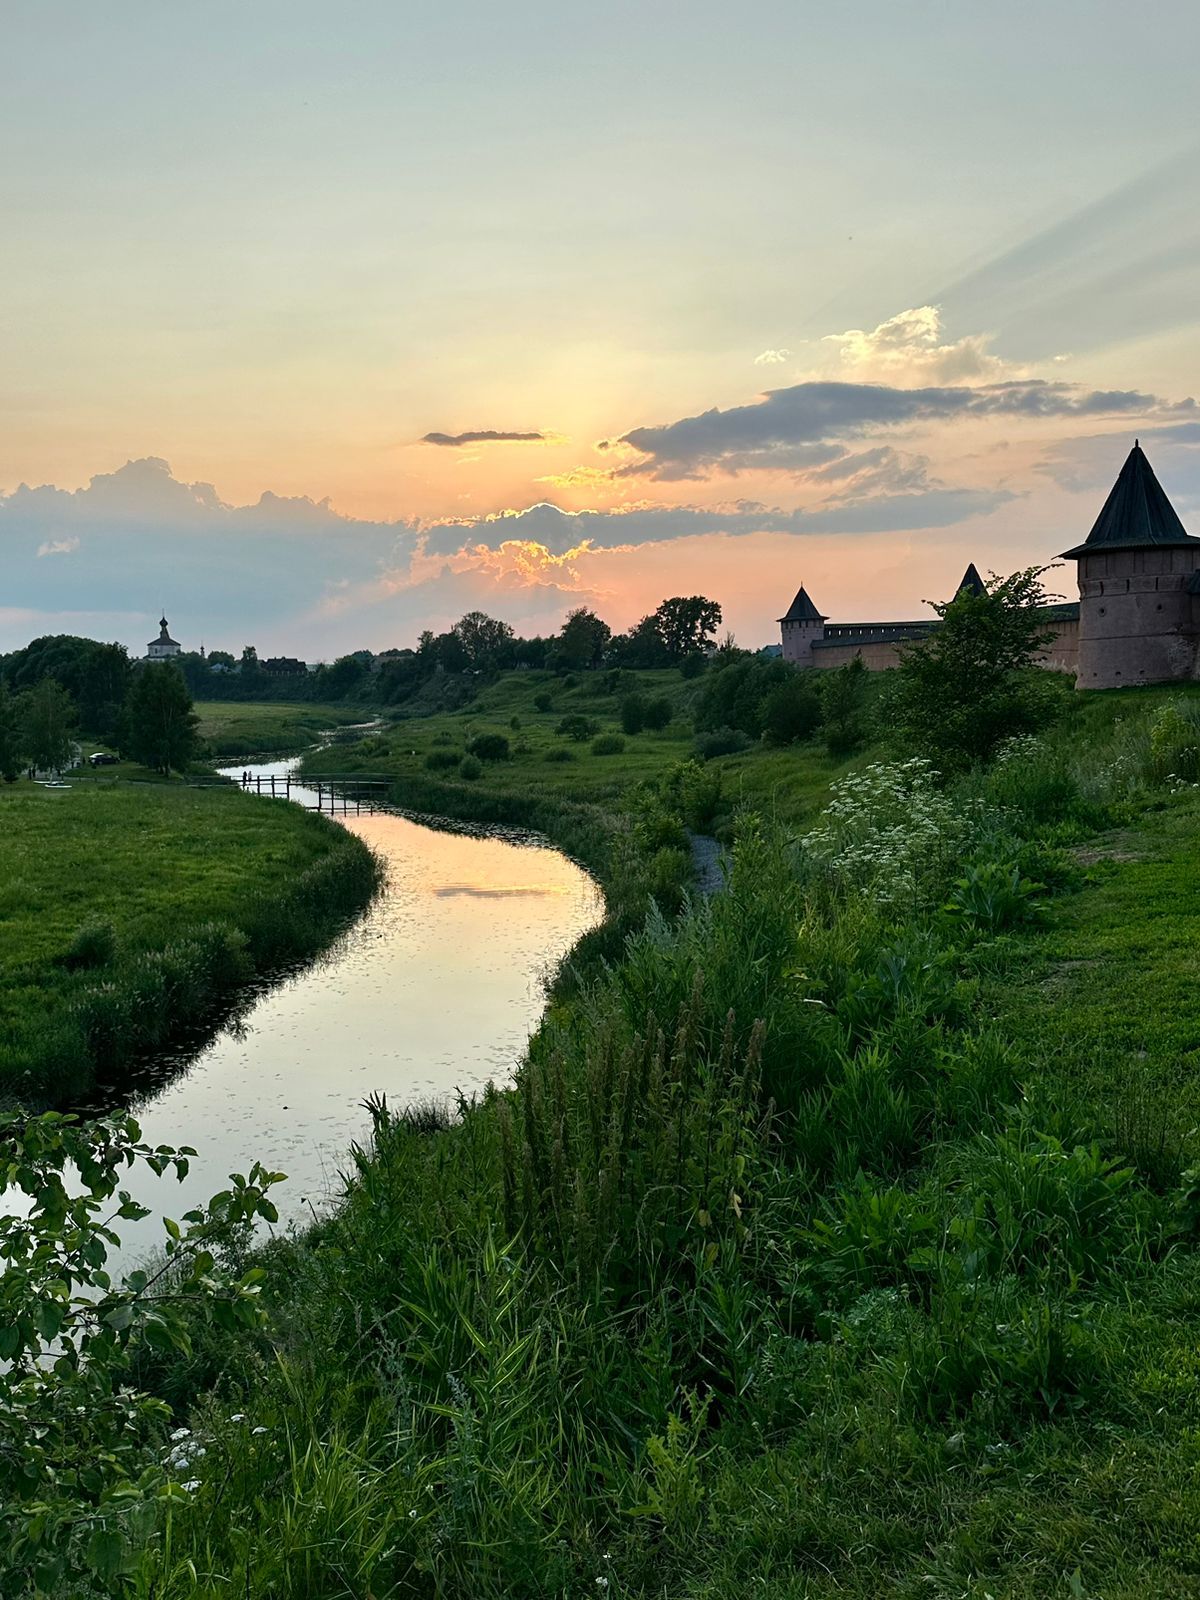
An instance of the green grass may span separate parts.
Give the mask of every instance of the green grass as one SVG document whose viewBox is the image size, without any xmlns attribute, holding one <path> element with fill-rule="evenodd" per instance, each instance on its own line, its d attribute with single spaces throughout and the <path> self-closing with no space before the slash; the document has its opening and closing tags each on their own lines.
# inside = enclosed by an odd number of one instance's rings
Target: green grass
<svg viewBox="0 0 1200 1600">
<path fill-rule="evenodd" d="M 568 809 L 582 805 L 618 812 L 632 787 L 657 780 L 693 754 L 692 706 L 703 679 L 685 680 L 677 670 L 622 672 L 614 689 L 608 672 L 580 673 L 571 681 L 547 672 L 509 672 L 487 687 L 465 709 L 446 714 L 406 720 L 357 744 L 339 745 L 307 756 L 303 769 L 310 773 L 373 771 L 393 776 L 397 801 L 415 808 L 473 819 L 527 821 L 534 807 L 547 817 L 556 805 Z M 745 804 L 793 824 L 813 817 L 824 802 L 830 780 L 850 764 L 830 758 L 817 746 L 773 750 L 757 745 L 742 754 L 714 759 L 708 766 L 721 774 L 725 818 Z M 564 718 L 581 714 L 595 721 L 598 733 L 621 733 L 620 702 L 634 688 L 648 698 L 667 697 L 676 713 L 666 729 L 624 736 L 624 750 L 619 755 L 596 755 L 590 738 L 578 742 L 555 731 Z M 453 769 L 431 771 L 426 762 L 449 753 L 461 755 L 476 735 L 502 733 L 510 742 L 510 759 L 484 763 L 482 775 L 471 782 L 458 778 Z M 549 693 L 551 709 L 538 710 L 536 699 Z"/>
<path fill-rule="evenodd" d="M 139 1551 L 128 1592 L 143 1596 L 581 1596 L 628 1600 L 833 1600 L 1200 1596 L 1200 1218 L 1195 957 L 1200 881 L 1200 792 L 1179 786 L 1190 724 L 1156 747 L 1153 720 L 1173 693 L 1081 699 L 1051 735 L 946 795 L 915 782 L 900 805 L 845 797 L 827 853 L 795 848 L 836 768 L 813 751 L 753 751 L 724 763 L 727 807 L 737 779 L 785 828 L 741 822 L 730 890 L 673 918 L 652 911 L 550 1008 L 511 1090 L 447 1111 L 375 1107 L 371 1146 L 353 1151 L 345 1203 L 320 1225 L 261 1253 L 270 1321 L 261 1336 L 199 1338 L 186 1361 L 140 1351 L 136 1373 L 196 1429 L 195 1487 Z M 530 715 L 530 749 L 458 786 L 462 804 L 618 829 L 630 785 L 664 773 L 686 753 L 687 684 L 664 680 L 682 712 L 678 727 L 629 740 L 621 755 L 534 766 L 573 704 Z M 338 757 L 397 774 L 400 797 L 454 788 L 421 757 L 503 726 L 542 687 L 513 675 L 461 716 L 409 723 Z"/>
<path fill-rule="evenodd" d="M 115 1040 L 102 1050 L 86 1037 L 86 1012 L 99 985 L 118 988 L 135 978 L 167 984 L 161 1033 L 147 1043 L 164 1044 L 174 1023 L 191 1023 L 250 973 L 316 947 L 370 891 L 369 856 L 359 842 L 332 823 L 293 807 L 269 805 L 232 788 L 101 783 L 56 792 L 25 783 L 0 792 L 0 1091 L 51 1100 L 79 1091 L 97 1064 L 116 1065 L 123 1054 Z M 182 951 L 204 929 L 208 952 L 183 995 L 179 974 L 147 973 L 145 962 L 167 950 Z M 72 964 L 72 944 L 81 931 L 99 925 L 110 928 L 115 949 L 110 960 Z M 346 893 L 327 888 L 324 910 L 312 887 L 333 862 L 343 864 Z M 281 940 L 272 930 L 272 919 L 287 925 L 289 905 L 296 912 L 295 935 Z"/>
<path fill-rule="evenodd" d="M 216 763 L 298 753 L 313 743 L 325 731 L 368 720 L 371 714 L 361 706 L 276 702 L 200 702 L 194 706 L 200 718 L 199 732 Z"/>
</svg>

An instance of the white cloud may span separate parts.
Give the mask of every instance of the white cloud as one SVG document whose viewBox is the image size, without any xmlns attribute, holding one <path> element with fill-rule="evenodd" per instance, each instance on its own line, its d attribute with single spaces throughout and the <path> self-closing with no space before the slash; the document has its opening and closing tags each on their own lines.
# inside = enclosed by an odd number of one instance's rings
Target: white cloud
<svg viewBox="0 0 1200 1600">
<path fill-rule="evenodd" d="M 754 364 L 762 366 L 781 364 L 791 358 L 792 352 L 788 349 L 768 349 L 760 353 L 754 360 Z"/>
<path fill-rule="evenodd" d="M 69 537 L 53 540 L 45 540 L 38 546 L 36 554 L 38 558 L 71 553 L 79 549 L 80 541 L 78 537 Z"/>
</svg>

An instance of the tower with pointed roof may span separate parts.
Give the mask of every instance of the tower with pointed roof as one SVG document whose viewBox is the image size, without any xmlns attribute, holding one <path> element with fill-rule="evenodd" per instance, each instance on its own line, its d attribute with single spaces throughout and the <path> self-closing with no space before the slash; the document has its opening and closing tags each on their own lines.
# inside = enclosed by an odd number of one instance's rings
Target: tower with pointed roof
<svg viewBox="0 0 1200 1600">
<path fill-rule="evenodd" d="M 820 613 L 802 585 L 784 616 L 780 620 L 783 659 L 802 667 L 814 666 L 813 645 L 824 639 L 826 617 Z"/>
<path fill-rule="evenodd" d="M 1197 675 L 1197 645 L 1200 638 L 1200 539 L 1188 535 L 1138 442 L 1134 445 L 1087 539 L 1062 555 L 1077 561 L 1080 604 L 1077 688 L 1098 689 L 1191 679 Z"/>
</svg>

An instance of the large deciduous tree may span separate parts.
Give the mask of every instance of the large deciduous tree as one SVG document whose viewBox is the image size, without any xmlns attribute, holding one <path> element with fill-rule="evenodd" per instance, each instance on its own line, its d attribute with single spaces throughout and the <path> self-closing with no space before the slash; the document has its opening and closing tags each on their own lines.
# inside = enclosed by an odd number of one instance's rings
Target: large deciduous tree
<svg viewBox="0 0 1200 1600">
<path fill-rule="evenodd" d="M 9 783 L 14 782 L 19 775 L 22 762 L 22 743 L 19 707 L 16 699 L 0 679 L 0 778 Z"/>
<path fill-rule="evenodd" d="M 126 703 L 123 750 L 133 759 L 166 775 L 172 770 L 184 771 L 194 756 L 198 741 L 197 730 L 198 720 L 182 673 L 171 663 L 154 663 L 143 666 L 137 673 Z"/>
<path fill-rule="evenodd" d="M 674 597 L 664 600 L 653 614 L 653 622 L 664 648 L 672 661 L 679 661 L 691 653 L 704 650 L 711 643 L 722 618 L 720 604 L 700 595 L 687 597 Z"/>
<path fill-rule="evenodd" d="M 463 648 L 468 668 L 475 671 L 493 670 L 509 665 L 513 654 L 514 631 L 510 625 L 478 611 L 465 614 L 454 626 L 452 631 Z"/>
<path fill-rule="evenodd" d="M 951 772 L 987 761 L 1005 739 L 1039 730 L 1055 717 L 1060 700 L 1055 674 L 1036 669 L 1037 652 L 1055 636 L 1044 614 L 1050 599 L 1040 580 L 1045 568 L 1027 568 L 992 584 L 989 592 L 962 591 L 950 602 L 936 605 L 942 624 L 928 639 L 907 646 L 887 697 L 890 719 L 899 739 Z"/>
<path fill-rule="evenodd" d="M 78 719 L 75 703 L 65 688 L 53 678 L 46 677 L 39 682 L 22 697 L 19 733 L 24 758 L 37 770 L 59 772 L 69 761 L 74 749 L 74 735 Z"/>
<path fill-rule="evenodd" d="M 611 628 L 589 608 L 579 607 L 569 613 L 564 623 L 554 649 L 554 664 L 564 670 L 578 670 L 598 666 L 611 637 Z"/>
</svg>

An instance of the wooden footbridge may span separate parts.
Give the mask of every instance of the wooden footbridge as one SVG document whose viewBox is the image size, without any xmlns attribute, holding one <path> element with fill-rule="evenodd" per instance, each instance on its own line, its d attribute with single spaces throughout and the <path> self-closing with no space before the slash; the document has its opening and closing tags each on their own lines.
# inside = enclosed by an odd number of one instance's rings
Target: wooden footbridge
<svg viewBox="0 0 1200 1600">
<path fill-rule="evenodd" d="M 308 809 L 340 814 L 373 812 L 385 801 L 392 782 L 389 776 L 376 773 L 326 774 L 314 779 L 301 778 L 289 773 L 267 775 L 245 772 L 241 786 L 251 792 L 270 797 L 283 798 L 303 805 Z"/>
</svg>

